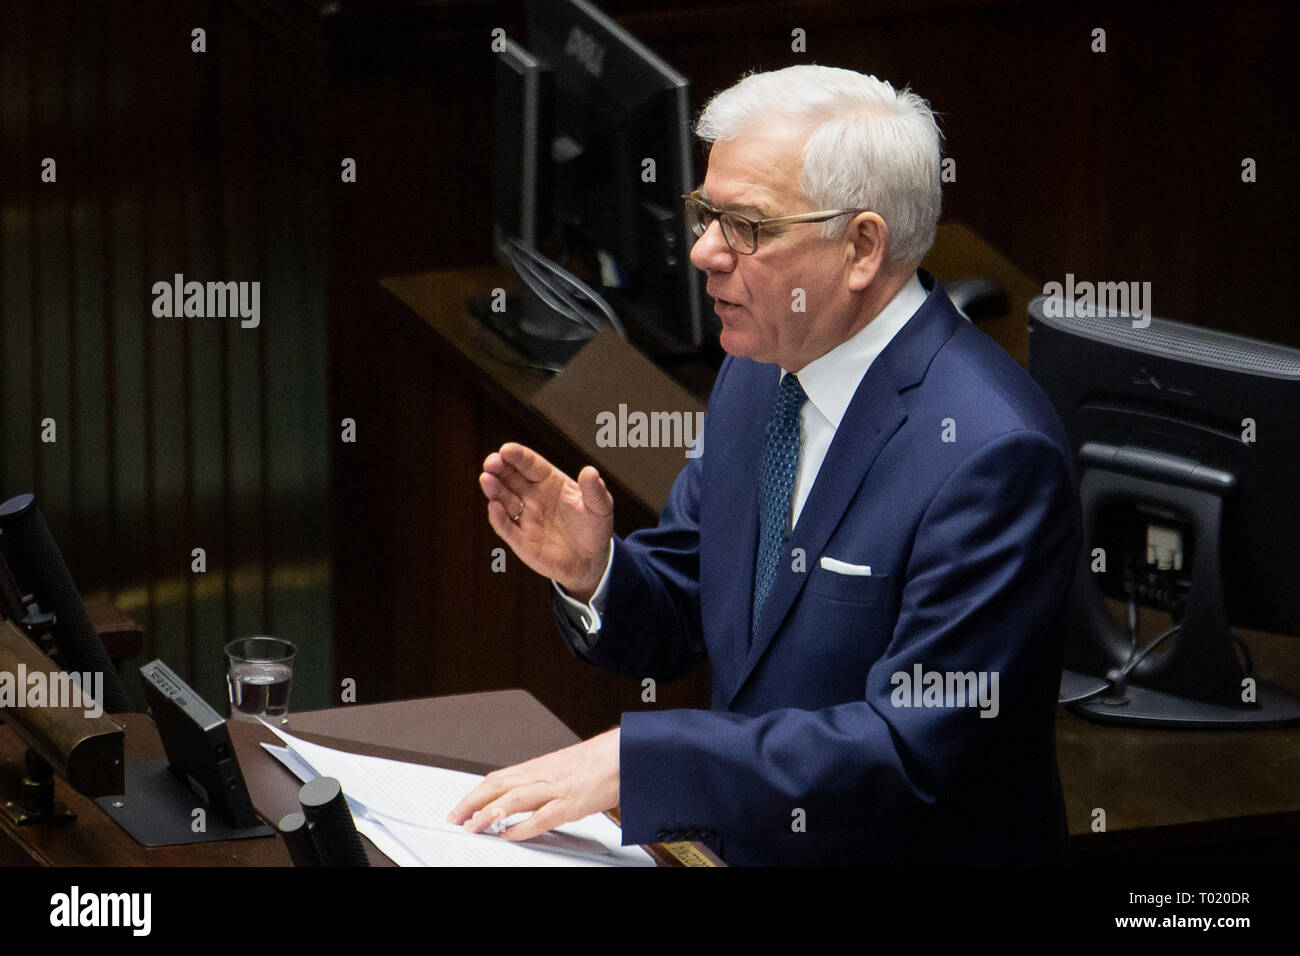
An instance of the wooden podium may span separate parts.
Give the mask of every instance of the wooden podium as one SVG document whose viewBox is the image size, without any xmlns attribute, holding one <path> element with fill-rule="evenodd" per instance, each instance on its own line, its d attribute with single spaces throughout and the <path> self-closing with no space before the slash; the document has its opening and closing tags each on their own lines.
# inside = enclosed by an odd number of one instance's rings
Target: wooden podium
<svg viewBox="0 0 1300 956">
<path fill-rule="evenodd" d="M 531 695 L 518 689 L 492 692 L 343 707 L 291 715 L 284 729 L 319 744 L 353 752 L 483 774 L 575 743 L 580 739 Z M 55 794 L 78 815 L 74 823 L 16 827 L 0 814 L 0 866 L 291 866 L 288 852 L 279 835 L 235 841 L 149 848 L 136 844 L 103 810 L 58 779 Z M 286 814 L 298 810 L 299 781 L 259 745 L 279 741 L 260 724 L 231 721 L 228 726 L 253 803 L 260 816 L 273 825 Z M 126 728 L 126 760 L 158 759 L 164 752 L 151 718 L 141 713 L 115 716 Z M 7 800 L 16 792 L 23 773 L 25 748 L 10 728 L 0 726 L 0 795 Z M 716 865 L 721 862 L 700 844 L 672 844 L 672 848 L 646 847 L 661 865 Z M 394 866 L 366 840 L 362 840 L 373 866 Z"/>
</svg>

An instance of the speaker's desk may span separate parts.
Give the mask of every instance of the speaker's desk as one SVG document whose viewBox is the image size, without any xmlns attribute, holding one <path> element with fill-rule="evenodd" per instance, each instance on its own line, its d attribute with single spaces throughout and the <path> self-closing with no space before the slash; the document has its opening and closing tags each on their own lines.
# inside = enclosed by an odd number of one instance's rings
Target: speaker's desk
<svg viewBox="0 0 1300 956">
<path fill-rule="evenodd" d="M 480 773 L 528 759 L 577 742 L 579 738 L 526 691 L 508 690 L 492 692 L 342 707 L 291 715 L 284 729 L 320 744 L 350 751 Z M 287 850 L 279 836 L 148 849 L 134 842 L 103 810 L 58 779 L 55 795 L 78 815 L 74 823 L 18 827 L 0 819 L 0 864 L 66 866 L 291 866 Z M 301 784 L 259 745 L 278 740 L 258 724 L 230 722 L 231 735 L 256 810 L 270 824 L 299 808 L 296 796 Z M 126 757 L 129 762 L 163 757 L 162 746 L 149 716 L 129 713 L 116 718 L 126 726 Z M 23 774 L 25 747 L 11 730 L 0 726 L 0 791 L 6 800 L 16 793 Z M 647 848 L 661 864 L 718 863 L 703 846 L 674 844 L 678 857 L 660 847 Z M 365 846 L 374 866 L 393 865 L 366 840 Z"/>
</svg>

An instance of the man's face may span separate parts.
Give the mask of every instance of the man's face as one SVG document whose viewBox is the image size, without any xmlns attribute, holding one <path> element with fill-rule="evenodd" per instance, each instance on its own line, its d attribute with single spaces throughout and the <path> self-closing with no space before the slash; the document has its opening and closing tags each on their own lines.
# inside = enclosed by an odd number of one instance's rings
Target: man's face
<svg viewBox="0 0 1300 956">
<path fill-rule="evenodd" d="M 706 274 L 706 287 L 722 324 L 720 343 L 726 352 L 796 371 L 843 340 L 853 316 L 847 273 L 854 249 L 847 239 L 820 239 L 818 224 L 801 224 L 759 233 L 757 252 L 742 256 L 729 248 L 716 221 L 692 246 L 691 261 Z M 712 145 L 702 196 L 712 206 L 757 220 L 814 211 L 799 189 L 805 129 L 760 129 Z"/>
</svg>

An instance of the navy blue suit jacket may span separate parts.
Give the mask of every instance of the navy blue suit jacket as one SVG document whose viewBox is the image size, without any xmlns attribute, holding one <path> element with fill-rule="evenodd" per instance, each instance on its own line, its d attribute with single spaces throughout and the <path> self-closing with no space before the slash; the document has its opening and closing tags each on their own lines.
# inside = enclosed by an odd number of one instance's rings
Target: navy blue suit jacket
<svg viewBox="0 0 1300 956">
<path fill-rule="evenodd" d="M 628 844 L 700 836 L 732 864 L 963 863 L 1051 863 L 1065 860 L 1067 833 L 1053 744 L 1062 653 L 1061 617 L 1080 542 L 1078 498 L 1071 453 L 1059 419 L 1038 386 L 1004 351 L 957 313 L 938 282 L 922 272 L 929 297 L 869 368 L 847 409 L 788 542 L 788 552 L 751 641 L 751 608 L 757 534 L 759 460 L 780 374 L 778 367 L 729 356 L 722 366 L 707 410 L 702 457 L 690 460 L 676 481 L 658 526 L 615 541 L 604 626 L 590 645 L 557 606 L 555 614 L 573 651 L 597 666 L 638 679 L 672 680 L 707 656 L 712 667 L 713 709 L 628 712 L 621 722 L 620 779 L 623 836 Z M 896 675 L 913 675 L 972 674 L 997 677 L 997 715 L 981 717 L 979 706 L 926 706 Z M 821 556 L 872 568 L 869 576 L 837 573 L 820 566 Z"/>
</svg>

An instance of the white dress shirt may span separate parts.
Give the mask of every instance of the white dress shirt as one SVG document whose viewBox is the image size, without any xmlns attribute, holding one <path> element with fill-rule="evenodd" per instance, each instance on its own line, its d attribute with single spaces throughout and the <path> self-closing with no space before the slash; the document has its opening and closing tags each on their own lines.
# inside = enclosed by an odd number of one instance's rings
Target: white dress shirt
<svg viewBox="0 0 1300 956">
<path fill-rule="evenodd" d="M 796 374 L 808 399 L 800 411 L 800 457 L 792 497 L 792 527 L 796 524 L 836 432 L 859 385 L 873 362 L 925 301 L 928 294 L 915 274 L 877 316 L 852 337 L 811 362 Z M 566 594 L 558 584 L 553 585 L 568 607 L 570 619 L 585 630 L 589 638 L 599 631 L 606 600 L 613 549 L 612 541 L 605 572 L 589 604 L 584 604 Z M 782 379 L 789 372 L 782 369 Z"/>
</svg>

